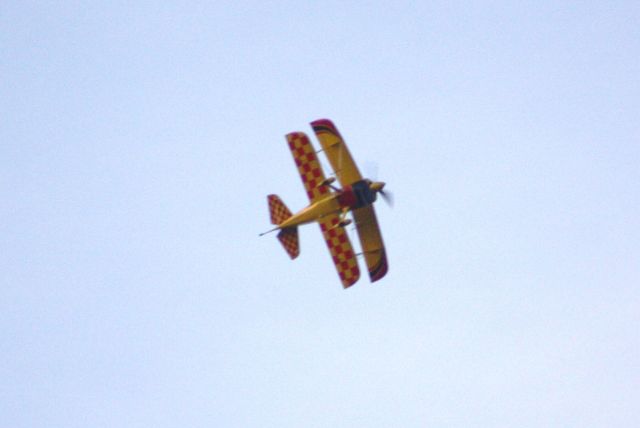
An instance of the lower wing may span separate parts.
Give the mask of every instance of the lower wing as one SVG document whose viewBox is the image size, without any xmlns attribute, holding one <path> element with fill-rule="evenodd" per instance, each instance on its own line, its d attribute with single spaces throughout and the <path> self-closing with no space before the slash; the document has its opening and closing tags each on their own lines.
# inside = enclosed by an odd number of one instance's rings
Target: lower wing
<svg viewBox="0 0 640 428">
<path fill-rule="evenodd" d="M 354 252 L 346 231 L 343 227 L 339 226 L 339 216 L 335 213 L 322 218 L 318 221 L 324 238 L 329 249 L 333 261 L 344 288 L 346 288 L 357 282 L 360 276 L 360 272 Z"/>
<path fill-rule="evenodd" d="M 388 270 L 388 266 L 385 249 L 373 206 L 370 205 L 354 210 L 353 213 L 362 249 L 366 262 L 371 282 L 375 282 L 385 276 Z"/>
</svg>

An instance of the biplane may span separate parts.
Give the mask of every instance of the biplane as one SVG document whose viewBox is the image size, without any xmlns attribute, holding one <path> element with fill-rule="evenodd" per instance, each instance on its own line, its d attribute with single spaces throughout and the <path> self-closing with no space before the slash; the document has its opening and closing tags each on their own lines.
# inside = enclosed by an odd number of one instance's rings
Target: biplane
<svg viewBox="0 0 640 428">
<path fill-rule="evenodd" d="M 326 177 L 319 162 L 315 150 L 306 134 L 302 132 L 293 132 L 285 135 L 306 192 L 311 203 L 294 215 L 277 195 L 272 194 L 267 196 L 271 223 L 277 226 L 264 234 L 279 231 L 277 237 L 290 257 L 294 259 L 301 253 L 298 236 L 298 226 L 309 223 L 318 222 L 344 289 L 359 281 L 360 273 L 358 262 L 345 227 L 354 222 L 371 282 L 379 281 L 389 271 L 385 249 L 373 205 L 377 198 L 377 194 L 388 200 L 390 195 L 384 191 L 385 183 L 371 180 L 362 177 L 342 137 L 332 122 L 326 118 L 310 123 L 334 172 L 330 178 Z M 337 177 L 340 188 L 333 185 Z M 352 212 L 353 221 L 346 216 Z"/>
</svg>

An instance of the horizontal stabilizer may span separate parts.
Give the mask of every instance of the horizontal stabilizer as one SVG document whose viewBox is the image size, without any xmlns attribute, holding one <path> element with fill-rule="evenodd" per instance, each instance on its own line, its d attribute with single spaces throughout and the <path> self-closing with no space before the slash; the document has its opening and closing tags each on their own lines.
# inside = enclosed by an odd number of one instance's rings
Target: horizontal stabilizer
<svg viewBox="0 0 640 428">
<path fill-rule="evenodd" d="M 268 200 L 270 215 L 271 223 L 278 225 L 292 216 L 290 211 L 277 195 L 268 195 Z"/>
<path fill-rule="evenodd" d="M 299 256 L 300 250 L 297 226 L 296 227 L 283 229 L 279 232 L 277 236 L 286 251 L 292 260 Z"/>
</svg>

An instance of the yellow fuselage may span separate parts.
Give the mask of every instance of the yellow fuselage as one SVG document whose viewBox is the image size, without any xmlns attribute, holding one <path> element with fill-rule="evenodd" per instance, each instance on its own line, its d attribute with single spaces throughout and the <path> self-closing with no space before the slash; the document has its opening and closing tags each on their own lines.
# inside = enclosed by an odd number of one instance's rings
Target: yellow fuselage
<svg viewBox="0 0 640 428">
<path fill-rule="evenodd" d="M 298 212 L 277 226 L 281 229 L 293 227 L 317 221 L 324 216 L 335 213 L 341 213 L 343 209 L 338 199 L 339 193 L 330 193 L 321 199 L 314 202 Z"/>
</svg>

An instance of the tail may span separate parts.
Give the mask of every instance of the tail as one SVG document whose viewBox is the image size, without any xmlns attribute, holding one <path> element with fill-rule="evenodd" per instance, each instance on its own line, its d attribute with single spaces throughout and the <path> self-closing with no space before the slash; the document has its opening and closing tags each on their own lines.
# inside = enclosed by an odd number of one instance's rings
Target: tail
<svg viewBox="0 0 640 428">
<path fill-rule="evenodd" d="M 277 195 L 268 195 L 268 201 L 271 220 L 272 224 L 278 225 L 293 215 L 291 213 L 286 206 L 280 199 Z"/>
<path fill-rule="evenodd" d="M 300 250 L 297 227 L 292 227 L 283 229 L 278 233 L 277 237 L 290 257 L 294 259 L 299 256 Z M 269 195 L 268 198 L 269 207 L 271 222 L 272 224 L 279 225 L 293 215 L 277 195 Z"/>
<path fill-rule="evenodd" d="M 300 250 L 297 227 L 293 227 L 291 228 L 287 228 L 280 231 L 277 236 L 286 251 L 292 259 L 294 259 L 299 256 Z"/>
</svg>

